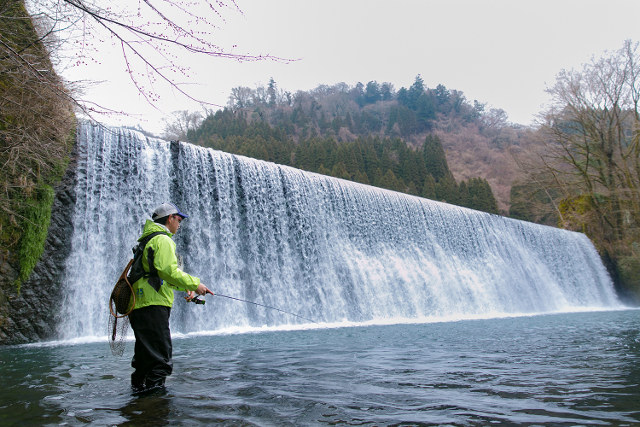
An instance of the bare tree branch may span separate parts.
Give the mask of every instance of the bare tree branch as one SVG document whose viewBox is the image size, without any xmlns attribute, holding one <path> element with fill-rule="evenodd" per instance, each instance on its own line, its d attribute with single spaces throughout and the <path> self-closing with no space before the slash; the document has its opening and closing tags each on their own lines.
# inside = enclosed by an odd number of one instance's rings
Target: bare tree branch
<svg viewBox="0 0 640 427">
<path fill-rule="evenodd" d="M 136 89 L 148 103 L 154 106 L 160 95 L 153 90 L 153 82 L 157 80 L 166 84 L 188 99 L 205 105 L 221 106 L 217 103 L 207 100 L 183 88 L 184 83 L 179 80 L 188 71 L 183 56 L 200 56 L 244 62 L 250 62 L 267 60 L 286 63 L 293 60 L 267 54 L 231 53 L 214 43 L 216 39 L 214 18 L 224 20 L 223 10 L 242 12 L 235 1 L 227 2 L 220 0 L 132 0 L 119 9 L 107 0 L 27 0 L 34 10 L 47 15 L 53 22 L 53 28 L 67 27 L 82 35 L 80 46 L 83 50 L 93 40 L 106 40 L 110 38 L 120 45 L 122 57 L 130 79 Z M 152 85 L 143 84 L 141 78 L 146 78 Z"/>
</svg>

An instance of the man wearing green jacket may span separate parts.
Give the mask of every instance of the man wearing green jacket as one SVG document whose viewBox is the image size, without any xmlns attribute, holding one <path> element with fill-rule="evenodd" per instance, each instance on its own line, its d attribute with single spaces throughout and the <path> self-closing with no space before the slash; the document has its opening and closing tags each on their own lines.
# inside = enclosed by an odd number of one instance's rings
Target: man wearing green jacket
<svg viewBox="0 0 640 427">
<path fill-rule="evenodd" d="M 196 295 L 205 295 L 209 289 L 199 279 L 180 270 L 175 252 L 175 243 L 171 238 L 177 231 L 182 220 L 188 216 L 171 203 L 163 203 L 154 210 L 151 220 L 146 221 L 142 234 L 138 241 L 142 241 L 152 233 L 158 233 L 149 240 L 145 246 L 142 258 L 142 265 L 146 275 L 132 284 L 135 295 L 135 306 L 129 317 L 136 339 L 132 366 L 134 370 L 131 376 L 132 391 L 137 392 L 164 387 L 165 379 L 172 371 L 172 346 L 169 325 L 170 312 L 174 299 L 174 290 L 186 291 L 191 299 Z"/>
</svg>

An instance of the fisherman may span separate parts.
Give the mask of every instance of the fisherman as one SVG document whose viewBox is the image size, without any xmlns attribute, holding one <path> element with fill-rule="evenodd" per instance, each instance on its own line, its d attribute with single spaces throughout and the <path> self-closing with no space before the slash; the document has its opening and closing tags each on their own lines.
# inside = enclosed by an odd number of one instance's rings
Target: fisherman
<svg viewBox="0 0 640 427">
<path fill-rule="evenodd" d="M 174 290 L 185 291 L 189 294 L 187 299 L 210 292 L 205 285 L 201 283 L 199 278 L 192 276 L 179 269 L 172 236 L 176 233 L 182 220 L 189 216 L 181 212 L 173 203 L 163 203 L 154 210 L 151 220 L 147 219 L 141 236 L 138 241 L 142 241 L 151 234 L 158 233 L 145 244 L 142 261 L 145 276 L 132 284 L 135 295 L 135 306 L 129 317 L 136 339 L 132 364 L 134 371 L 131 376 L 132 389 L 134 393 L 164 388 L 166 377 L 172 373 L 172 345 L 169 324 L 170 313 L 174 298 Z"/>
</svg>

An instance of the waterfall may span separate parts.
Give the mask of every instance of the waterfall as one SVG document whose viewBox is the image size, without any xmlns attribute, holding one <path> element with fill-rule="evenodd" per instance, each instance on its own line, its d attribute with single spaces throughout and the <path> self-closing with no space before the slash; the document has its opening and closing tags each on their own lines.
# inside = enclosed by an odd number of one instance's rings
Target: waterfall
<svg viewBox="0 0 640 427">
<path fill-rule="evenodd" d="M 502 217 L 183 143 L 149 139 L 134 131 L 80 123 L 78 127 L 78 157 L 76 203 L 70 218 L 73 222 L 72 251 L 65 266 L 65 293 L 59 327 L 61 338 L 103 335 L 106 331 L 108 295 L 126 263 L 144 222 L 156 205 L 171 200 L 190 215 L 174 238 L 186 272 L 199 277 L 212 291 L 280 308 L 320 322 L 356 322 L 514 315 L 620 307 L 611 281 L 590 240 L 582 234 Z M 174 333 L 302 323 L 301 319 L 262 307 L 209 296 L 205 306 L 185 304 L 177 294 L 170 322 Z"/>
</svg>

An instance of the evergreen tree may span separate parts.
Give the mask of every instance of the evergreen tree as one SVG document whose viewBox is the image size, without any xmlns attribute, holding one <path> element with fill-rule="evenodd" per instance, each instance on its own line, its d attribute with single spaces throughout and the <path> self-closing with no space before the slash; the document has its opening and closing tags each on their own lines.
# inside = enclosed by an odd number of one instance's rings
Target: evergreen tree
<svg viewBox="0 0 640 427">
<path fill-rule="evenodd" d="M 418 189 L 413 181 L 409 182 L 405 190 L 404 191 L 408 194 L 415 195 L 419 195 Z"/>
<path fill-rule="evenodd" d="M 436 118 L 435 112 L 435 108 L 431 97 L 423 92 L 416 101 L 416 123 L 417 127 L 416 131 L 421 132 L 425 130 L 429 130 L 431 127 L 431 121 Z"/>
<path fill-rule="evenodd" d="M 452 175 L 449 169 L 444 150 L 441 143 L 440 139 L 437 135 L 431 134 L 426 137 L 422 148 L 422 152 L 427 171 L 432 175 L 437 183 L 446 178 L 450 178 L 453 179 Z"/>
<path fill-rule="evenodd" d="M 355 181 L 461 205 L 491 212 L 497 212 L 495 199 L 487 182 L 479 178 L 457 184 L 449 168 L 440 138 L 434 134 L 427 135 L 421 147 L 417 150 L 400 137 L 381 137 L 379 132 L 399 131 L 401 135 L 410 136 L 429 128 L 437 110 L 446 104 L 461 100 L 459 93 L 449 91 L 441 84 L 434 90 L 426 90 L 419 74 L 410 89 L 402 88 L 397 95 L 398 102 L 381 103 L 367 108 L 358 108 L 352 102 L 359 97 L 366 103 L 380 102 L 393 90 L 389 83 L 380 87 L 374 80 L 365 85 L 360 84 L 350 90 L 348 86 L 322 87 L 311 93 L 300 92 L 296 94 L 294 106 L 272 105 L 278 90 L 272 78 L 267 88 L 256 95 L 252 109 L 225 109 L 208 115 L 199 128 L 192 130 L 198 143 L 218 149 Z M 333 96 L 337 101 L 333 110 L 327 109 L 327 99 L 322 96 Z M 462 112 L 473 109 L 462 102 Z"/>
<path fill-rule="evenodd" d="M 351 176 L 347 170 L 343 162 L 339 162 L 334 165 L 334 166 L 331 171 L 331 176 L 333 176 L 339 178 L 350 180 Z"/>
<path fill-rule="evenodd" d="M 330 124 L 328 120 L 326 119 L 325 112 L 321 111 L 320 117 L 318 121 L 318 125 L 320 130 L 322 134 L 325 134 L 328 129 L 330 128 Z"/>
<path fill-rule="evenodd" d="M 360 82 L 358 82 L 355 87 L 355 88 L 350 91 L 351 97 L 360 107 L 364 106 L 366 102 L 365 99 L 364 85 Z"/>
<path fill-rule="evenodd" d="M 468 187 L 466 182 L 465 181 L 461 181 L 458 187 L 458 204 L 461 206 L 473 208 L 470 198 L 469 188 Z"/>
<path fill-rule="evenodd" d="M 362 171 L 361 172 L 360 170 L 356 172 L 353 178 L 354 181 L 364 184 L 370 184 L 370 182 L 367 175 Z"/>
<path fill-rule="evenodd" d="M 376 102 L 380 100 L 381 98 L 380 88 L 377 82 L 371 81 L 367 83 L 364 96 L 366 104 L 371 104 Z"/>
<path fill-rule="evenodd" d="M 425 89 L 424 82 L 420 75 L 417 75 L 414 82 L 408 91 L 407 102 L 406 106 L 410 109 L 416 111 L 419 107 L 419 100 L 421 96 L 425 94 Z"/>
<path fill-rule="evenodd" d="M 497 202 L 489 184 L 485 179 L 479 178 L 473 178 L 469 180 L 469 207 L 486 212 L 498 214 Z"/>
<path fill-rule="evenodd" d="M 409 102 L 409 93 L 407 89 L 403 87 L 398 91 L 397 96 L 397 100 L 399 104 L 404 106 L 408 106 Z"/>
<path fill-rule="evenodd" d="M 396 120 L 399 127 L 401 135 L 406 137 L 416 132 L 418 128 L 417 121 L 416 113 L 405 106 L 401 105 L 397 108 Z"/>
<path fill-rule="evenodd" d="M 459 196 L 458 187 L 453 176 L 449 175 L 444 177 L 437 182 L 435 190 L 436 194 L 436 199 L 442 201 L 452 204 L 459 204 Z"/>
<path fill-rule="evenodd" d="M 393 85 L 390 83 L 386 82 L 381 85 L 380 91 L 381 99 L 381 100 L 386 101 L 393 99 L 393 90 L 394 92 Z"/>
<path fill-rule="evenodd" d="M 510 193 L 510 203 L 509 216 L 518 219 L 554 226 L 558 225 L 558 212 L 552 200 L 560 197 L 560 192 L 554 189 L 549 190 L 540 188 L 539 186 L 531 183 L 523 183 L 512 185 Z"/>
<path fill-rule="evenodd" d="M 432 175 L 428 174 L 425 178 L 422 187 L 422 191 L 420 195 L 425 198 L 432 199 L 436 199 L 436 182 Z"/>
<path fill-rule="evenodd" d="M 434 95 L 436 100 L 438 111 L 442 113 L 447 113 L 451 110 L 450 101 L 451 93 L 444 85 L 440 84 L 434 90 Z"/>
<path fill-rule="evenodd" d="M 341 127 L 345 126 L 344 125 L 342 118 L 339 116 L 335 116 L 332 121 L 331 124 L 331 126 L 333 130 L 336 135 L 339 133 Z"/>
<path fill-rule="evenodd" d="M 320 165 L 320 166 L 316 172 L 320 174 L 328 176 L 332 176 L 331 170 L 327 168 L 323 165 Z"/>
<path fill-rule="evenodd" d="M 379 187 L 388 189 L 396 191 L 405 191 L 405 186 L 401 179 L 400 179 L 394 174 L 392 170 L 388 169 L 385 173 L 379 180 L 375 185 Z"/>
<path fill-rule="evenodd" d="M 345 116 L 344 124 L 347 126 L 349 130 L 353 131 L 353 121 L 350 113 L 348 111 Z"/>
<path fill-rule="evenodd" d="M 268 104 L 272 107 L 276 105 L 276 99 L 277 101 L 276 92 L 276 84 L 273 78 L 270 78 L 267 91 L 268 99 Z"/>
</svg>

